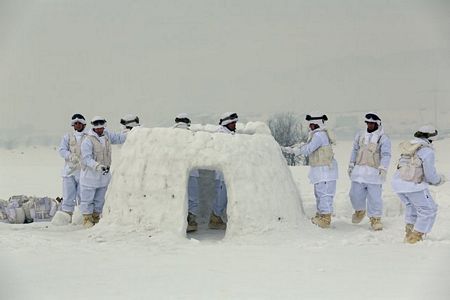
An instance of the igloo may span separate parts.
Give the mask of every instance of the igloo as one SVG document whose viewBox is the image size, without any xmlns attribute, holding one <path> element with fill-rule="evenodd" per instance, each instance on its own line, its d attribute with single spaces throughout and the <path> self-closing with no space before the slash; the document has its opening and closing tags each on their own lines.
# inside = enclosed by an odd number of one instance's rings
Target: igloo
<svg viewBox="0 0 450 300">
<path fill-rule="evenodd" d="M 260 122 L 247 124 L 234 135 L 211 132 L 211 126 L 195 127 L 196 131 L 167 128 L 137 128 L 130 132 L 125 143 L 120 150 L 120 156 L 115 158 L 113 177 L 107 196 L 102 223 L 125 225 L 158 232 L 170 232 L 185 236 L 187 209 L 187 186 L 190 169 L 219 170 L 223 172 L 228 193 L 226 238 L 238 235 L 293 228 L 297 227 L 304 213 L 299 193 L 279 147 L 265 124 Z"/>
</svg>

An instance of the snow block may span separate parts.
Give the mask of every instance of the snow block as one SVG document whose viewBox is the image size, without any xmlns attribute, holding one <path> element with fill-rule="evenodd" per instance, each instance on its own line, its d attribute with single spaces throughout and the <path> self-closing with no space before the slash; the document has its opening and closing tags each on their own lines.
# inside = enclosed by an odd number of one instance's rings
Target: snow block
<svg viewBox="0 0 450 300">
<path fill-rule="evenodd" d="M 298 225 L 303 214 L 301 199 L 285 160 L 278 145 L 271 135 L 266 134 L 268 130 L 261 129 L 261 124 L 256 126 L 252 124 L 252 132 L 264 132 L 264 134 L 228 134 L 167 128 L 137 128 L 130 132 L 120 152 L 120 156 L 113 165 L 113 177 L 107 196 L 102 223 L 134 226 L 149 230 L 165 232 L 169 231 L 184 236 L 186 229 L 187 203 L 187 187 L 190 169 L 219 170 L 223 172 L 228 194 L 227 214 L 228 218 L 226 237 L 276 229 L 294 228 Z"/>
</svg>

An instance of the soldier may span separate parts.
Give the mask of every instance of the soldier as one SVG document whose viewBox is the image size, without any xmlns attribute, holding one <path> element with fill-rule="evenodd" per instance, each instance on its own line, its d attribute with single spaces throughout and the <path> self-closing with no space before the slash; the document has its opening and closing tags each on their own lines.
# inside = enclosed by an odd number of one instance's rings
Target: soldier
<svg viewBox="0 0 450 300">
<path fill-rule="evenodd" d="M 119 134 L 110 132 L 106 129 L 106 119 L 97 115 L 91 120 L 92 127 L 87 136 L 81 144 L 82 168 L 80 177 L 81 191 L 81 211 L 83 215 L 83 224 L 85 228 L 91 227 L 98 223 L 103 209 L 106 191 L 111 179 L 110 167 L 111 165 L 111 144 L 124 144 L 126 137 L 126 133 Z"/>
<path fill-rule="evenodd" d="M 315 216 L 311 219 L 312 223 L 322 228 L 329 228 L 331 223 L 331 215 L 333 211 L 333 202 L 336 191 L 336 182 L 338 178 L 338 166 L 334 156 L 332 147 L 335 143 L 334 134 L 325 125 L 325 121 L 329 120 L 326 115 L 318 112 L 314 112 L 306 116 L 306 120 L 309 124 L 310 132 L 306 143 L 298 147 L 282 147 L 282 150 L 287 153 L 292 153 L 296 155 L 301 155 L 308 157 L 310 167 L 309 178 L 311 183 L 314 184 L 314 192 L 316 199 L 316 205 L 317 211 Z"/>
<path fill-rule="evenodd" d="M 208 227 L 211 229 L 226 229 L 226 224 L 223 220 L 223 216 L 226 209 L 227 203 L 227 192 L 223 174 L 220 170 L 215 172 L 216 197 L 214 200 L 209 222 Z M 236 130 L 236 124 L 238 120 L 238 114 L 233 112 L 228 112 L 223 114 L 219 121 L 219 126 L 217 130 L 218 133 L 230 134 L 234 135 Z"/>
<path fill-rule="evenodd" d="M 81 149 L 81 145 L 87 134 L 85 130 L 86 125 L 86 121 L 84 116 L 80 114 L 74 114 L 71 119 L 71 125 L 73 128 L 73 132 L 65 134 L 62 139 L 60 144 L 59 151 L 60 156 L 66 161 L 62 171 L 63 183 L 63 198 L 60 212 L 59 210 L 54 218 L 60 222 L 54 222 L 54 224 L 59 225 L 67 224 L 71 222 L 72 216 L 75 206 L 79 204 L 80 200 L 80 191 Z"/>
<path fill-rule="evenodd" d="M 188 212 L 187 221 L 188 223 L 186 231 L 191 232 L 197 231 L 198 227 L 197 219 L 199 206 L 199 187 L 198 183 L 199 173 L 198 169 L 194 169 L 190 171 L 188 182 Z M 175 118 L 175 123 L 172 128 L 190 130 L 191 121 L 187 113 L 179 113 Z"/>
<path fill-rule="evenodd" d="M 353 144 L 348 171 L 349 176 L 351 180 L 351 188 L 349 194 L 352 205 L 355 211 L 352 217 L 352 223 L 357 224 L 361 222 L 366 214 L 369 216 L 372 229 L 377 231 L 383 229 L 383 225 L 381 221 L 381 217 L 383 213 L 382 186 L 385 180 L 391 157 L 391 143 L 389 138 L 384 132 L 379 116 L 374 113 L 367 113 L 365 116 L 366 129 L 356 134 Z"/>
<path fill-rule="evenodd" d="M 421 127 L 416 131 L 412 140 L 400 143 L 401 154 L 396 171 L 392 180 L 392 186 L 394 190 L 405 205 L 405 220 L 406 224 L 405 229 L 406 234 L 404 241 L 413 244 L 422 240 L 424 235 L 430 232 L 436 219 L 437 207 L 429 191 L 428 186 L 433 185 L 437 186 L 443 184 L 446 180 L 444 175 L 437 173 L 435 167 L 435 151 L 431 143 L 436 139 L 438 132 L 432 125 L 426 125 Z"/>
</svg>

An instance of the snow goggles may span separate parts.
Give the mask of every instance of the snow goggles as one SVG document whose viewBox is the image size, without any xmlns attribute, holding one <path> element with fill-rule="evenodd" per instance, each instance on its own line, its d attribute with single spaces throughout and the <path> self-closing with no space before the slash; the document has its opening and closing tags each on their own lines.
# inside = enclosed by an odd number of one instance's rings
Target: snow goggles
<svg viewBox="0 0 450 300">
<path fill-rule="evenodd" d="M 139 124 L 139 118 L 137 117 L 131 120 L 127 120 L 123 119 L 120 120 L 120 124 L 125 125 L 132 124 L 130 123 L 135 123 Z"/>
<path fill-rule="evenodd" d="M 381 121 L 381 120 L 377 115 L 372 113 L 369 113 L 365 115 L 366 122 L 370 122 L 372 121 L 376 123 L 376 121 Z"/>
<path fill-rule="evenodd" d="M 318 116 L 320 117 L 314 117 L 310 115 L 306 115 L 305 119 L 306 121 L 319 120 L 327 121 L 328 119 L 326 115 Z"/>
<path fill-rule="evenodd" d="M 104 120 L 96 120 L 90 123 L 94 126 L 100 126 L 105 124 L 107 122 Z"/>
<path fill-rule="evenodd" d="M 221 119 L 221 122 L 229 120 L 234 120 L 235 118 L 236 122 L 238 120 L 238 116 L 237 113 L 233 113 L 228 116 L 228 117 Z"/>
<path fill-rule="evenodd" d="M 178 123 L 184 123 L 189 124 L 191 123 L 190 119 L 186 118 L 175 118 L 175 122 Z"/>
</svg>

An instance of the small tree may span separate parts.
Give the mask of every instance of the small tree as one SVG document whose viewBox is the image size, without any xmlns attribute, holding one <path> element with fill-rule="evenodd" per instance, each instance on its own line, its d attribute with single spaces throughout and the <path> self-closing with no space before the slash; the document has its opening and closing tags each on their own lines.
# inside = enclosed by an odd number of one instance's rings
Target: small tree
<svg viewBox="0 0 450 300">
<path fill-rule="evenodd" d="M 275 140 L 282 146 L 291 146 L 298 143 L 306 141 L 307 137 L 307 132 L 303 128 L 302 121 L 291 112 L 286 112 L 273 115 L 268 121 L 268 125 Z M 283 153 L 287 161 L 288 165 L 292 165 L 290 166 L 301 164 L 299 159 L 292 154 Z"/>
</svg>

